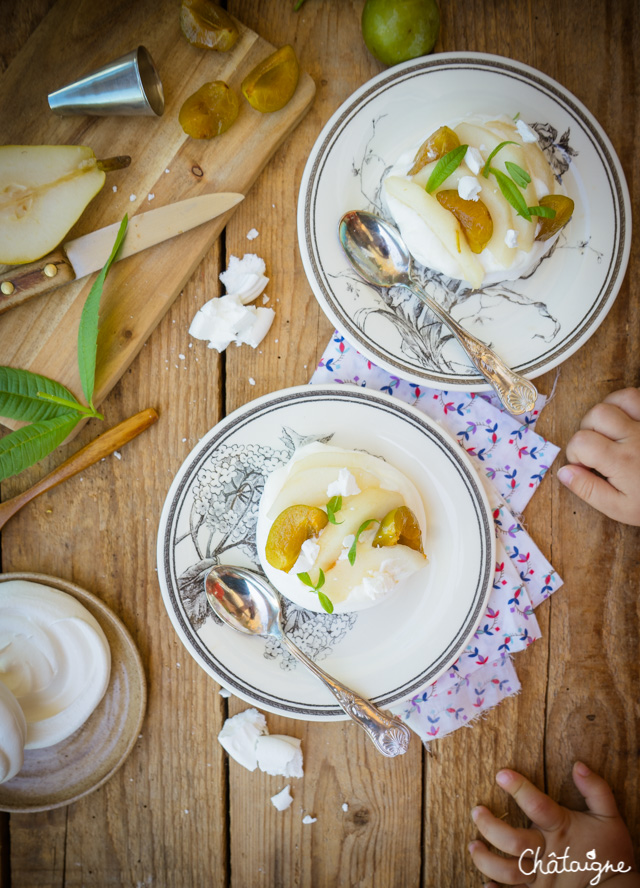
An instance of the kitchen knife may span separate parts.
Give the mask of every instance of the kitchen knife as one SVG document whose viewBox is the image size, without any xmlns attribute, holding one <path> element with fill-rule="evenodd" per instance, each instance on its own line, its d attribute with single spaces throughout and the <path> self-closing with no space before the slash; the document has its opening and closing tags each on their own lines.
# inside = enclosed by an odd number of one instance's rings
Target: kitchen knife
<svg viewBox="0 0 640 888">
<path fill-rule="evenodd" d="M 101 269 L 110 255 L 120 223 L 118 222 L 62 244 L 58 249 L 34 262 L 14 267 L 10 271 L 0 274 L 0 314 L 33 297 L 90 274 Z M 244 195 L 230 192 L 204 195 L 184 200 L 137 215 L 129 219 L 126 235 L 116 261 L 130 256 L 202 224 L 222 214 L 243 200 Z"/>
</svg>

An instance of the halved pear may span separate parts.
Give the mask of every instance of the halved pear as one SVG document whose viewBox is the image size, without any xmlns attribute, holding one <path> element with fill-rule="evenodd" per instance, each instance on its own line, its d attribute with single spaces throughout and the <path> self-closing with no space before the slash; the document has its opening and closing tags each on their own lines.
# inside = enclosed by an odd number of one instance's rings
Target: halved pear
<svg viewBox="0 0 640 888">
<path fill-rule="evenodd" d="M 21 146 L 9 145 L 0 147 L 0 263 L 11 265 L 25 264 L 44 256 L 59 244 L 81 215 L 88 204 L 102 188 L 105 180 L 105 172 L 101 169 L 91 148 L 80 146 Z"/>
</svg>

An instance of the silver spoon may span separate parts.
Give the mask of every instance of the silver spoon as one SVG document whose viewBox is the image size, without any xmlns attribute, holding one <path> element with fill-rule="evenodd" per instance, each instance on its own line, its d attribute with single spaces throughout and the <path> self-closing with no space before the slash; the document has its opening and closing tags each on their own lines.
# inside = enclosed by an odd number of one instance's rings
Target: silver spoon
<svg viewBox="0 0 640 888">
<path fill-rule="evenodd" d="M 435 301 L 422 289 L 412 276 L 412 257 L 396 228 L 377 215 L 363 211 L 350 211 L 343 216 L 339 224 L 339 238 L 346 254 L 356 271 L 371 284 L 382 287 L 403 286 L 428 306 L 438 318 L 456 337 L 477 369 L 492 386 L 506 409 L 512 414 L 521 414 L 534 408 L 538 392 L 531 382 L 511 369 L 487 346 L 466 331 Z"/>
<path fill-rule="evenodd" d="M 220 565 L 213 568 L 206 577 L 205 588 L 208 601 L 213 611 L 228 625 L 234 629 L 245 634 L 274 637 L 284 644 L 293 655 L 316 675 L 334 695 L 342 708 L 353 720 L 363 728 L 378 750 L 388 758 L 406 753 L 410 739 L 410 731 L 400 720 L 386 715 L 369 702 L 327 674 L 299 649 L 284 633 L 282 626 L 282 615 L 278 596 L 268 581 L 252 571 L 234 566 Z"/>
</svg>

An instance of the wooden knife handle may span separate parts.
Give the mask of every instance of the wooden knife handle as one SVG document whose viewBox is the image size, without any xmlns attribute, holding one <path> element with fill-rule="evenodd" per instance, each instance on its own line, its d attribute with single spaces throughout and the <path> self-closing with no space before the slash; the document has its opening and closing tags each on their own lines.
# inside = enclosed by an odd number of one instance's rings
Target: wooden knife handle
<svg viewBox="0 0 640 888">
<path fill-rule="evenodd" d="M 35 296 L 63 285 L 75 279 L 75 273 L 65 254 L 61 249 L 51 253 L 33 263 L 17 266 L 6 272 L 0 274 L 0 314 L 19 305 Z"/>
</svg>

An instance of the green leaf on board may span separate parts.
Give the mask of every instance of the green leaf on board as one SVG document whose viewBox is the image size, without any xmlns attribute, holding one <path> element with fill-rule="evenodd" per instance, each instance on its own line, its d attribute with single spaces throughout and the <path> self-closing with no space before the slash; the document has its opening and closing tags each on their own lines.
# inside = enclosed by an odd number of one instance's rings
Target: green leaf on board
<svg viewBox="0 0 640 888">
<path fill-rule="evenodd" d="M 339 495 L 332 497 L 326 505 L 328 522 L 337 525 L 345 522 L 338 522 L 335 517 L 336 512 L 339 512 L 342 508 L 342 496 Z"/>
<path fill-rule="evenodd" d="M 511 205 L 516 210 L 517 214 L 531 222 L 531 215 L 529 212 L 527 204 L 521 192 L 511 179 L 507 175 L 496 169 L 490 167 L 490 172 L 495 176 L 500 190 L 505 198 Z"/>
<path fill-rule="evenodd" d="M 531 181 L 531 178 L 527 171 L 518 165 L 510 161 L 506 161 L 505 166 L 507 170 L 516 184 L 524 189 Z"/>
<path fill-rule="evenodd" d="M 63 414 L 32 423 L 14 431 L 0 440 L 0 481 L 17 474 L 40 460 L 61 444 L 75 426 L 80 418 L 78 414 Z"/>
<path fill-rule="evenodd" d="M 106 276 L 120 248 L 126 233 L 129 217 L 125 214 L 117 234 L 112 251 L 103 268 L 94 282 L 84 305 L 80 321 L 78 335 L 78 361 L 80 378 L 84 394 L 88 404 L 95 413 L 92 401 L 95 381 L 95 374 L 100 301 Z"/>
<path fill-rule="evenodd" d="M 529 213 L 533 216 L 533 215 L 545 218 L 554 218 L 556 214 L 556 210 L 550 207 L 542 206 L 533 206 L 528 208 Z"/>
<path fill-rule="evenodd" d="M 355 562 L 357 545 L 361 533 L 372 523 L 381 523 L 379 519 L 375 519 L 368 519 L 363 522 L 356 533 L 352 544 L 348 552 L 348 556 L 349 563 L 353 566 Z"/>
<path fill-rule="evenodd" d="M 460 165 L 464 159 L 468 146 L 466 145 L 460 145 L 440 158 L 431 173 L 426 185 L 426 192 L 431 193 L 445 181 Z"/>
<path fill-rule="evenodd" d="M 81 406 L 67 388 L 51 379 L 24 369 L 0 366 L 0 416 L 26 422 L 36 422 L 69 413 L 73 405 Z M 68 402 L 68 406 L 63 406 L 53 398 L 63 399 Z M 47 401 L 40 397 L 41 393 L 48 395 Z"/>
<path fill-rule="evenodd" d="M 518 144 L 511 140 L 500 142 L 490 154 L 486 161 L 482 171 L 482 175 L 487 179 L 489 174 L 491 161 L 501 149 L 507 145 L 512 144 Z"/>
<path fill-rule="evenodd" d="M 299 11 L 299 10 L 305 1 L 306 0 L 297 0 L 297 2 L 294 8 L 294 11 Z"/>
</svg>

